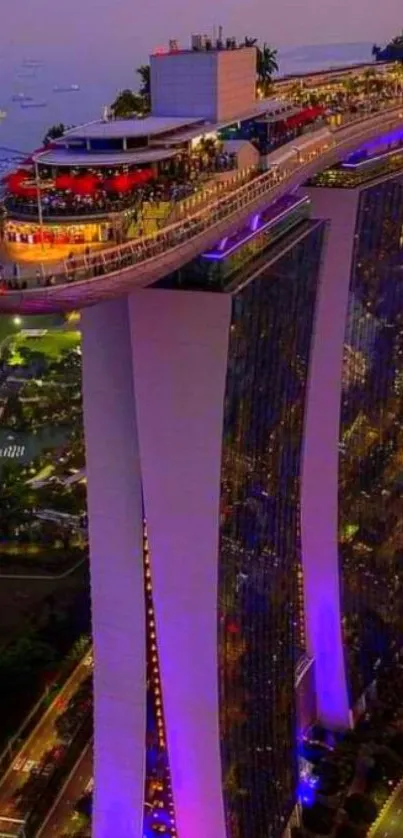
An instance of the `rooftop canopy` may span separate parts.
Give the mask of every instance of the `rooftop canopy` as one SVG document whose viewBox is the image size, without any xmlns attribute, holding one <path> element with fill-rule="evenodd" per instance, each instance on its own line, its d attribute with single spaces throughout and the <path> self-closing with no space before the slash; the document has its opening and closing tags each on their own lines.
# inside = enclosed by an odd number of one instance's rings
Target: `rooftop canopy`
<svg viewBox="0 0 403 838">
<path fill-rule="evenodd" d="M 181 129 L 199 123 L 203 123 L 203 119 L 191 117 L 159 117 L 149 116 L 144 118 L 138 118 L 94 121 L 68 130 L 59 140 L 55 141 L 56 144 L 62 145 L 70 140 L 87 139 L 108 139 L 135 138 L 155 136 Z"/>
<path fill-rule="evenodd" d="M 54 148 L 37 155 L 36 162 L 41 165 L 75 168 L 76 167 L 89 167 L 106 168 L 111 166 L 146 165 L 155 162 L 168 159 L 175 156 L 177 150 L 156 149 L 145 149 L 144 151 L 99 153 L 94 153 L 82 151 L 76 152 L 62 148 Z"/>
</svg>

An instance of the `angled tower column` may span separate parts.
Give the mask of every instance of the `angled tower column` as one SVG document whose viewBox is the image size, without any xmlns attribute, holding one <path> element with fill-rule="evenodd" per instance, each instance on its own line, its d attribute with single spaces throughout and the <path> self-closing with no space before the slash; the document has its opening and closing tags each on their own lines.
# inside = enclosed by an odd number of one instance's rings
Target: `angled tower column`
<svg viewBox="0 0 403 838">
<path fill-rule="evenodd" d="M 92 615 L 95 664 L 94 686 L 95 700 L 95 792 L 93 838 L 142 838 L 143 820 L 146 708 L 145 617 L 143 574 L 143 513 L 133 387 L 131 350 L 127 298 L 85 309 L 82 314 L 83 348 L 83 381 L 91 571 Z"/>
<path fill-rule="evenodd" d="M 301 498 L 301 526 L 305 599 L 306 629 L 308 652 L 315 660 L 318 719 L 331 729 L 341 729 L 349 727 L 350 719 L 342 638 L 338 545 L 338 489 L 340 408 L 342 393 L 342 370 L 349 287 L 353 254 L 358 193 L 350 190 L 317 189 L 310 190 L 314 217 L 329 219 L 328 241 L 325 250 L 317 306 L 311 359 L 305 429 Z"/>
<path fill-rule="evenodd" d="M 155 614 L 166 731 L 178 836 L 184 838 L 225 838 L 219 723 L 217 630 L 217 594 L 221 453 L 224 399 L 231 304 L 230 295 L 177 291 L 151 290 L 131 293 L 129 301 L 145 513 L 147 521 Z"/>
</svg>

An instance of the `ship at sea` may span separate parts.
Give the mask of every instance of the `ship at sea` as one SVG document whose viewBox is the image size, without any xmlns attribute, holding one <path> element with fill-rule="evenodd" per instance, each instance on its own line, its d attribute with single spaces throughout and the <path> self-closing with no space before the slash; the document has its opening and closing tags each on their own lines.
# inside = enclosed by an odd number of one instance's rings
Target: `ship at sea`
<svg viewBox="0 0 403 838">
<path fill-rule="evenodd" d="M 32 101 L 32 97 L 22 92 L 18 92 L 20 93 L 13 94 L 11 98 L 12 101 L 21 103 L 24 102 L 30 102 Z"/>
<path fill-rule="evenodd" d="M 24 59 L 21 66 L 32 69 L 37 69 L 43 66 L 43 62 L 42 60 L 34 59 Z"/>
<path fill-rule="evenodd" d="M 36 77 L 36 73 L 35 69 L 27 69 L 25 70 L 20 71 L 16 74 L 16 78 L 21 79 L 33 79 Z"/>
<path fill-rule="evenodd" d="M 47 107 L 48 103 L 46 101 L 24 100 L 20 102 L 20 107 L 23 108 L 42 108 Z"/>
<path fill-rule="evenodd" d="M 60 86 L 56 85 L 53 89 L 54 94 L 55 93 L 62 93 L 77 92 L 81 89 L 80 88 L 78 84 L 73 84 L 65 86 Z"/>
</svg>

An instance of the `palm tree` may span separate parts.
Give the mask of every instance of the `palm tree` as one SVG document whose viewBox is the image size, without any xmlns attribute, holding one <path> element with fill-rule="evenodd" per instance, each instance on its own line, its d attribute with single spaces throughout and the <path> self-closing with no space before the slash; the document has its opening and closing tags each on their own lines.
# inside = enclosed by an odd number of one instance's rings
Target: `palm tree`
<svg viewBox="0 0 403 838">
<path fill-rule="evenodd" d="M 344 86 L 345 95 L 348 102 L 357 95 L 359 91 L 359 86 L 356 78 L 352 77 L 348 77 L 344 83 L 343 88 Z"/>
<path fill-rule="evenodd" d="M 257 87 L 265 95 L 270 85 L 272 77 L 278 70 L 277 55 L 277 50 L 270 48 L 265 41 L 262 48 L 258 44 L 258 39 L 250 36 L 245 36 L 242 45 L 246 47 L 256 47 L 256 65 Z"/>
<path fill-rule="evenodd" d="M 265 95 L 271 83 L 273 74 L 278 71 L 277 50 L 270 48 L 265 41 L 262 48 L 258 47 L 257 50 L 257 73 L 258 83 L 261 87 Z"/>
<path fill-rule="evenodd" d="M 364 79 L 364 85 L 365 95 L 367 96 L 369 93 L 371 89 L 375 76 L 375 71 L 373 68 L 369 68 L 363 73 Z"/>
<path fill-rule="evenodd" d="M 149 110 L 150 104 L 151 91 L 150 74 L 150 65 L 142 65 L 137 68 L 136 72 L 140 76 L 140 80 L 139 95 L 143 98 L 145 106 L 144 110 Z"/>
</svg>

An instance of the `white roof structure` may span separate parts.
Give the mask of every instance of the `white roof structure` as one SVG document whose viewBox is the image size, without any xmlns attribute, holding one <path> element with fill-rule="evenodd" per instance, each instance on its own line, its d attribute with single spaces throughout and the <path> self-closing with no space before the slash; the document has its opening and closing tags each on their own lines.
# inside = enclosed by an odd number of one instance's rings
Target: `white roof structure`
<svg viewBox="0 0 403 838">
<path fill-rule="evenodd" d="M 203 118 L 185 117 L 161 117 L 150 116 L 143 118 L 120 119 L 92 122 L 70 129 L 55 143 L 62 145 L 66 140 L 83 139 L 106 139 L 137 138 L 151 136 L 156 136 L 203 122 Z"/>
<path fill-rule="evenodd" d="M 94 153 L 82 151 L 83 152 L 76 152 L 63 148 L 56 148 L 41 152 L 35 156 L 36 162 L 43 165 L 66 167 L 104 167 L 124 165 L 148 165 L 154 162 L 167 159 L 174 157 L 176 153 L 175 149 L 167 150 L 163 148 L 144 149 L 144 151 L 110 152 Z"/>
</svg>

